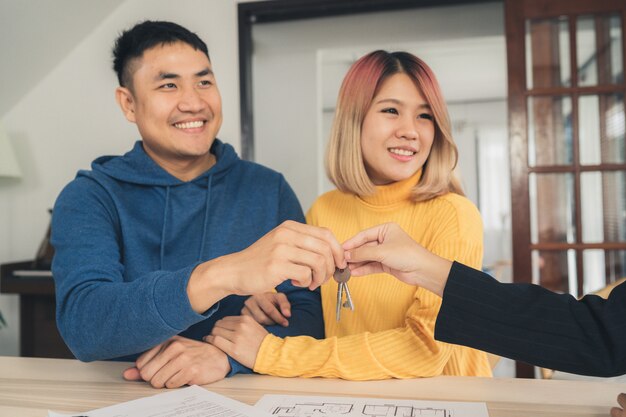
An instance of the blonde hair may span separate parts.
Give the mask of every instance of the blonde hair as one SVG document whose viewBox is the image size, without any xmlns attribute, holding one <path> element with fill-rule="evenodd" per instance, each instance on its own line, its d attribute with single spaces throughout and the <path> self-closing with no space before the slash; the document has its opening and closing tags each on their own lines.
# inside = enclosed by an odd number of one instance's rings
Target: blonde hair
<svg viewBox="0 0 626 417">
<path fill-rule="evenodd" d="M 340 191 L 361 195 L 372 195 L 376 190 L 366 171 L 361 150 L 361 137 L 363 120 L 377 92 L 385 80 L 394 74 L 403 73 L 411 78 L 430 106 L 435 124 L 435 136 L 430 153 L 422 169 L 421 178 L 412 190 L 412 201 L 425 201 L 450 192 L 464 195 L 461 185 L 454 172 L 458 158 L 458 151 L 453 139 L 446 105 L 438 83 L 433 72 L 422 60 L 407 52 L 390 52 L 377 50 L 362 57 L 353 64 L 346 75 L 340 88 L 335 115 L 326 154 L 326 171 L 329 178 Z"/>
</svg>

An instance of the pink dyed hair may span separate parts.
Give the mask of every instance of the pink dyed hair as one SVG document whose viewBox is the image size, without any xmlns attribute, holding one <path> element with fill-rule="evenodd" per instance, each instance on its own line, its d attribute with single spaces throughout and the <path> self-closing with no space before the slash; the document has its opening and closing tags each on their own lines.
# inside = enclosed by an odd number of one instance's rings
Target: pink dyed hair
<svg viewBox="0 0 626 417">
<path fill-rule="evenodd" d="M 435 129 L 435 136 L 429 157 L 424 165 L 420 179 L 413 189 L 413 201 L 424 201 L 449 192 L 464 195 L 461 185 L 454 173 L 458 158 L 458 151 L 452 136 L 450 123 L 446 105 L 437 80 L 433 72 L 424 61 L 407 52 L 390 52 L 377 50 L 362 57 L 353 64 L 346 75 L 340 88 L 335 115 L 326 154 L 326 174 L 339 190 L 360 195 L 371 195 L 375 189 L 366 172 L 360 147 L 362 123 L 373 100 L 384 81 L 394 74 L 403 73 L 410 77 L 430 107 L 434 117 Z"/>
</svg>

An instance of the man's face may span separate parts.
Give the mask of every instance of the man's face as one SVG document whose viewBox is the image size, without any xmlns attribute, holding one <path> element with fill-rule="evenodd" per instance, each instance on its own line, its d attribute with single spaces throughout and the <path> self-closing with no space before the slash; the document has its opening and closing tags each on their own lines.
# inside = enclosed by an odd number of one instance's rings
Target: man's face
<svg viewBox="0 0 626 417">
<path fill-rule="evenodd" d="M 142 57 L 130 64 L 136 67 L 132 77 L 132 88 L 119 87 L 116 93 L 118 101 L 128 120 L 136 124 L 142 137 L 145 151 L 161 166 L 184 166 L 185 164 L 208 163 L 212 160 L 209 150 L 220 128 L 222 121 L 221 99 L 210 63 L 206 55 L 183 42 L 159 45 L 145 51 Z"/>
</svg>

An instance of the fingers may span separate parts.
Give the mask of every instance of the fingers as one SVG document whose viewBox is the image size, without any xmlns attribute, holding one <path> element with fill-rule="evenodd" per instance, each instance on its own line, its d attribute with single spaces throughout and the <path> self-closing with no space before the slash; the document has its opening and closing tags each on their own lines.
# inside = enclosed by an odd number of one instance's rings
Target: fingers
<svg viewBox="0 0 626 417">
<path fill-rule="evenodd" d="M 384 257 L 384 251 L 382 246 L 378 245 L 363 244 L 363 245 L 354 248 L 346 252 L 346 259 L 351 263 L 377 262 L 381 262 Z"/>
<path fill-rule="evenodd" d="M 214 262 L 217 268 L 221 267 L 233 278 L 223 291 L 240 295 L 258 294 L 270 290 L 289 278 L 295 285 L 313 290 L 323 284 L 334 272 L 336 265 L 343 268 L 347 266 L 343 250 L 334 236 L 329 230 L 292 221 L 286 221 L 268 233 L 245 250 L 219 258 L 221 262 Z M 249 280 L 250 274 L 258 274 L 259 280 Z M 190 300 L 195 291 L 191 291 Z M 202 304 L 198 301 L 192 305 Z"/>
<path fill-rule="evenodd" d="M 302 235 L 307 235 L 318 241 L 317 245 L 322 244 L 317 249 L 318 254 L 329 250 L 329 254 L 332 259 L 332 266 L 331 275 L 334 270 L 335 265 L 340 268 L 344 268 L 347 267 L 344 256 L 344 250 L 337 240 L 334 235 L 329 229 L 325 228 L 308 225 L 292 221 L 287 221 L 281 225 Z M 307 240 L 300 240 L 306 248 Z"/>
<path fill-rule="evenodd" d="M 228 339 L 221 336 L 215 335 L 209 335 L 204 338 L 205 342 L 209 343 L 221 350 L 229 356 L 234 357 L 235 344 Z"/>
<path fill-rule="evenodd" d="M 256 361 L 257 354 L 264 339 L 268 334 L 266 330 L 251 318 L 248 316 L 231 316 L 217 321 L 212 331 L 210 336 L 205 337 L 205 341 L 211 343 L 216 347 L 220 349 L 245 366 L 253 368 Z"/>
<path fill-rule="evenodd" d="M 626 393 L 622 393 L 618 395 L 617 400 L 620 407 L 615 407 L 611 408 L 610 413 L 611 417 L 626 417 L 626 412 L 622 409 L 626 408 Z"/>
<path fill-rule="evenodd" d="M 313 290 L 321 285 L 334 273 L 335 265 L 333 258 L 330 256 L 325 256 L 308 249 L 294 248 L 289 253 L 288 258 L 290 262 L 309 268 L 310 274 L 306 277 L 304 281 L 297 279 L 294 275 L 290 278 L 297 281 L 299 286 L 305 286 L 312 290 Z"/>
<path fill-rule="evenodd" d="M 248 316 L 227 316 L 217 321 L 214 326 L 211 332 L 211 336 L 219 336 L 234 343 L 236 339 L 237 334 L 245 334 L 250 332 L 259 330 L 265 333 L 268 333 L 261 325 Z M 209 336 L 205 336 L 204 340 L 206 341 Z"/>
<path fill-rule="evenodd" d="M 211 334 L 204 337 L 204 341 L 214 344 L 216 343 L 210 342 L 218 338 L 228 342 L 234 345 L 235 342 L 236 334 L 234 330 L 223 327 L 213 327 Z M 230 347 L 226 346 L 226 349 L 222 349 L 222 346 L 215 345 L 222 350 L 227 354 L 231 354 L 233 349 Z"/>
<path fill-rule="evenodd" d="M 361 263 L 354 264 L 350 263 L 349 266 L 352 276 L 362 276 L 379 273 L 386 272 L 383 268 L 382 264 L 379 262 L 359 262 Z"/>
<path fill-rule="evenodd" d="M 301 287 L 307 287 L 312 290 L 318 287 L 322 284 L 331 276 L 334 271 L 334 262 L 330 256 L 326 256 L 316 252 L 312 247 L 310 238 L 307 243 L 300 242 L 296 247 L 290 243 L 277 243 L 268 260 L 267 271 L 271 276 L 280 276 L 282 280 L 291 279 L 294 285 Z M 283 231 L 282 239 L 290 238 L 295 241 L 300 237 L 296 235 L 286 236 Z M 309 245 L 308 248 L 299 247 Z"/>
<path fill-rule="evenodd" d="M 169 389 L 176 388 L 189 384 L 191 384 L 189 374 L 190 372 L 186 369 L 180 369 L 165 381 L 164 386 Z"/>
<path fill-rule="evenodd" d="M 289 323 L 286 317 L 291 317 L 290 304 L 284 293 L 267 293 L 247 298 L 244 309 L 241 311 L 244 316 L 246 308 L 252 314 L 246 314 L 253 317 L 258 323 L 266 325 L 277 324 L 287 327 Z"/>
<path fill-rule="evenodd" d="M 382 225 L 378 225 L 362 231 L 356 234 L 356 235 L 344 242 L 342 246 L 344 250 L 351 250 L 369 243 L 380 243 L 379 237 L 385 226 L 384 224 Z"/>
<path fill-rule="evenodd" d="M 125 380 L 132 381 L 137 381 L 142 380 L 139 370 L 137 367 L 130 367 L 123 371 L 123 376 Z"/>
<path fill-rule="evenodd" d="M 234 317 L 226 317 L 218 321 L 217 321 L 212 330 L 210 335 L 203 337 L 204 341 L 213 345 L 228 355 L 234 358 L 235 356 L 235 344 L 236 334 L 235 329 L 240 321 L 234 320 L 230 320 Z"/>
<path fill-rule="evenodd" d="M 176 388 L 186 384 L 189 379 L 184 377 L 188 371 L 189 363 L 184 356 L 180 355 L 168 361 L 159 368 L 152 378 L 148 380 L 154 388 L 161 388 L 165 387 L 170 388 Z"/>
<path fill-rule="evenodd" d="M 161 352 L 162 349 L 169 343 L 171 339 L 158 345 L 145 352 L 141 355 L 139 357 L 136 361 L 136 365 L 138 369 L 142 369 L 149 361 Z"/>
<path fill-rule="evenodd" d="M 241 312 L 241 315 L 247 315 L 253 317 L 255 321 L 263 325 L 272 325 L 277 323 L 269 317 L 255 304 L 249 307 L 248 306 L 244 306 Z"/>
<path fill-rule="evenodd" d="M 308 287 L 312 290 L 321 284 L 319 284 L 313 288 L 310 287 L 314 285 L 313 272 L 311 268 L 295 263 L 295 261 L 288 260 L 284 262 L 276 262 L 273 274 L 285 277 L 282 280 L 291 279 L 293 285 L 301 287 Z"/>
<path fill-rule="evenodd" d="M 153 383 L 153 379 L 158 372 L 163 368 L 174 358 L 181 354 L 185 349 L 181 341 L 169 339 L 171 340 L 162 345 L 165 347 L 159 351 L 157 355 L 153 356 L 150 360 L 141 365 L 140 365 L 138 360 L 137 366 L 140 372 L 141 377 L 146 381 L 149 381 L 156 389 L 161 387 L 164 385 L 156 385 Z M 168 378 L 163 378 L 162 383 L 164 384 Z"/>
<path fill-rule="evenodd" d="M 276 294 L 275 295 L 274 300 L 277 304 L 280 311 L 284 317 L 291 317 L 291 306 L 289 301 L 287 297 L 284 293 L 278 293 Z"/>
</svg>

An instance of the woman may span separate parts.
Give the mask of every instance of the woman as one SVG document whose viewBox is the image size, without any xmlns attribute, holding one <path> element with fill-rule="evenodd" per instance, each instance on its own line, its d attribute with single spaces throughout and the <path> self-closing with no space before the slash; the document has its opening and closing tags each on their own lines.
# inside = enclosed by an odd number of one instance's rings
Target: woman
<svg viewBox="0 0 626 417">
<path fill-rule="evenodd" d="M 453 141 L 446 107 L 437 81 L 431 70 L 423 61 L 406 52 L 375 51 L 359 59 L 349 70 L 342 84 L 327 154 L 327 173 L 338 189 L 318 197 L 307 215 L 307 223 L 327 228 L 342 242 L 362 230 L 384 222 L 397 222 L 420 244 L 444 258 L 458 260 L 479 269 L 482 259 L 482 223 L 477 209 L 463 194 L 460 184 L 453 174 L 457 159 L 457 149 Z M 318 340 L 308 337 L 281 338 L 270 335 L 254 320 L 244 317 L 230 317 L 218 322 L 207 340 L 256 372 L 280 376 L 331 377 L 358 380 L 456 375 L 491 376 L 491 371 L 485 353 L 468 348 L 435 342 L 434 325 L 441 301 L 439 297 L 421 288 L 405 284 L 386 274 L 374 274 L 348 282 L 356 311 L 342 310 L 340 322 L 335 319 L 337 283 L 331 280 L 321 288 L 326 339 Z M 247 312 L 262 311 L 267 316 L 276 316 L 271 311 L 278 297 L 271 295 L 250 299 Z"/>
</svg>

